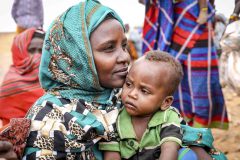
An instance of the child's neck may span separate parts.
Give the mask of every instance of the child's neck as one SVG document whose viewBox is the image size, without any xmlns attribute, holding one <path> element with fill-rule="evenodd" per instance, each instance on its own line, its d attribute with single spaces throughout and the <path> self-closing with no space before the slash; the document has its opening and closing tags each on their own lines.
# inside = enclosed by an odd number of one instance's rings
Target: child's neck
<svg viewBox="0 0 240 160">
<path fill-rule="evenodd" d="M 149 122 L 152 117 L 152 115 L 148 115 L 150 116 L 132 116 L 131 119 L 132 123 L 136 136 L 138 142 L 140 142 L 143 135 L 147 127 Z"/>
</svg>

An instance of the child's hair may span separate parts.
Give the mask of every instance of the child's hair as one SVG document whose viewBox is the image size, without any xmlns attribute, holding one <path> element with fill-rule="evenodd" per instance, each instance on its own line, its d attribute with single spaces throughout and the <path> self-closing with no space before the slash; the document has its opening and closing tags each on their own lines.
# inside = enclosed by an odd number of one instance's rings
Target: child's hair
<svg viewBox="0 0 240 160">
<path fill-rule="evenodd" d="M 179 84 L 182 79 L 183 75 L 183 72 L 182 67 L 178 60 L 177 60 L 172 56 L 169 53 L 161 51 L 155 50 L 151 51 L 148 51 L 146 54 L 145 59 L 146 59 L 150 61 L 160 62 L 164 62 L 170 65 L 173 71 L 172 71 L 170 80 L 169 85 L 170 83 L 169 90 L 169 95 L 172 95 L 177 88 Z"/>
</svg>

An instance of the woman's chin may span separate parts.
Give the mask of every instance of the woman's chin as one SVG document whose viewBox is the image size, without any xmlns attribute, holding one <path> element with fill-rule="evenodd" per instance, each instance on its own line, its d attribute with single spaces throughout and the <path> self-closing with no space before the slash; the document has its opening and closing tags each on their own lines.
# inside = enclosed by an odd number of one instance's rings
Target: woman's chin
<svg viewBox="0 0 240 160">
<path fill-rule="evenodd" d="M 118 79 L 111 82 L 113 83 L 108 83 L 106 87 L 105 85 L 105 88 L 112 88 L 110 89 L 118 88 L 122 88 L 125 81 L 125 77 L 124 79 Z"/>
</svg>

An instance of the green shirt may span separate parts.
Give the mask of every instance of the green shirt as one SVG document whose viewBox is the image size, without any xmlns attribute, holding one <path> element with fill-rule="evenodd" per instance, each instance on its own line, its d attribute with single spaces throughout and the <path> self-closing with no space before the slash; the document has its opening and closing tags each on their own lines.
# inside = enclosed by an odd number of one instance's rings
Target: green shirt
<svg viewBox="0 0 240 160">
<path fill-rule="evenodd" d="M 131 122 L 131 118 L 128 114 L 124 108 L 118 115 L 117 124 L 118 137 L 116 140 L 108 142 L 99 142 L 99 150 L 112 151 L 116 151 L 120 152 L 122 158 L 133 158 L 133 156 L 138 156 L 143 158 L 140 159 L 152 159 L 151 157 L 157 158 L 160 154 L 160 148 L 161 144 L 168 141 L 172 141 L 178 143 L 180 146 L 182 143 L 182 134 L 180 126 L 180 115 L 177 110 L 172 107 L 164 111 L 159 111 L 155 113 L 148 124 L 148 126 L 145 131 L 142 137 L 140 142 L 138 142 L 135 133 L 133 126 Z"/>
</svg>

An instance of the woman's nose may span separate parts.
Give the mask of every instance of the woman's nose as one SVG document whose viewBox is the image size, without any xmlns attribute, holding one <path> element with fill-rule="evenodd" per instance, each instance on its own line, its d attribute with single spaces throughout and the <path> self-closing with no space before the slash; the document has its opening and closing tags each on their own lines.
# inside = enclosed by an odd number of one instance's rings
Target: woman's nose
<svg viewBox="0 0 240 160">
<path fill-rule="evenodd" d="M 119 52 L 119 55 L 117 61 L 119 63 L 129 64 L 130 62 L 130 54 L 125 50 L 120 49 L 122 50 Z"/>
</svg>

